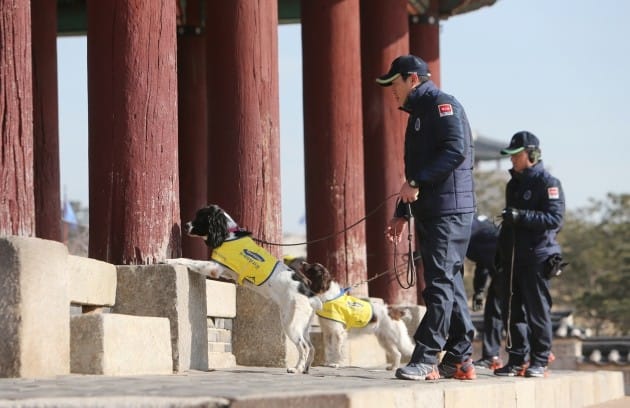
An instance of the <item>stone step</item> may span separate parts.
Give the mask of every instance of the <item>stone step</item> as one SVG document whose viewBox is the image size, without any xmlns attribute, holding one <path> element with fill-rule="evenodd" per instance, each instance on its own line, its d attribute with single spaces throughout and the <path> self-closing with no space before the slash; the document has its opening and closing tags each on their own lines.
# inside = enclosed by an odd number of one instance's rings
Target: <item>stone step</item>
<svg viewBox="0 0 630 408">
<path fill-rule="evenodd" d="M 233 319 L 236 315 L 236 284 L 207 279 L 206 282 L 206 294 L 207 312 L 208 316 Z"/>
<path fill-rule="evenodd" d="M 344 350 L 344 358 L 342 361 L 342 366 L 363 367 L 368 368 L 386 366 L 386 360 L 385 352 L 382 348 L 373 334 L 361 334 L 351 331 L 348 335 Z M 313 363 L 314 366 L 320 366 L 324 364 L 325 360 L 323 337 L 321 331 L 316 329 L 311 331 L 311 340 L 315 348 L 315 355 Z"/>
<path fill-rule="evenodd" d="M 517 408 L 532 407 L 569 408 L 595 407 L 600 408 L 627 407 L 628 399 L 624 399 L 622 373 L 603 371 L 595 372 L 555 371 L 547 378 L 503 378 L 479 371 L 475 381 L 442 380 L 434 381 L 405 381 L 395 379 L 390 371 L 359 368 L 334 369 L 325 367 L 313 367 L 308 375 L 289 375 L 284 368 L 237 366 L 232 368 L 214 370 L 210 372 L 192 371 L 184 375 L 155 375 L 127 377 L 92 376 L 74 374 L 45 379 L 34 379 L 26 382 L 22 379 L 0 379 L 0 407 L 125 407 L 223 407 L 241 408 L 280 407 L 399 408 L 414 407 L 437 408 L 484 408 L 488 407 Z M 617 405 L 618 400 L 626 405 Z"/>
<path fill-rule="evenodd" d="M 207 346 L 206 277 L 189 271 L 186 267 L 163 264 L 117 266 L 117 276 L 116 303 L 112 309 L 114 313 L 138 316 L 166 317 L 170 323 L 172 350 L 173 368 L 177 373 L 192 369 L 207 370 Z"/>
<path fill-rule="evenodd" d="M 231 343 L 232 338 L 232 334 L 231 330 L 211 328 L 208 328 L 208 342 L 218 342 Z"/>
<path fill-rule="evenodd" d="M 173 374 L 173 365 L 171 343 L 170 325 L 167 318 L 134 316 L 106 313 L 96 313 L 73 316 L 70 321 L 70 366 L 71 372 L 85 374 L 120 375 L 163 374 Z"/>
<path fill-rule="evenodd" d="M 67 264 L 69 276 L 69 291 L 70 303 L 76 305 L 113 306 L 115 302 L 117 279 L 116 267 L 112 264 L 89 258 L 69 255 Z"/>
<path fill-rule="evenodd" d="M 68 298 L 67 248 L 58 242 L 36 238 L 10 236 L 0 238 L 0 377 L 40 377 L 69 374 L 69 318 L 70 314 Z"/>
<path fill-rule="evenodd" d="M 231 368 L 236 367 L 236 360 L 234 355 L 230 352 L 214 352 L 208 351 L 208 363 L 209 369 Z"/>
<path fill-rule="evenodd" d="M 208 352 L 227 352 L 231 353 L 232 351 L 232 347 L 231 343 L 219 342 L 209 342 L 208 345 Z"/>
</svg>

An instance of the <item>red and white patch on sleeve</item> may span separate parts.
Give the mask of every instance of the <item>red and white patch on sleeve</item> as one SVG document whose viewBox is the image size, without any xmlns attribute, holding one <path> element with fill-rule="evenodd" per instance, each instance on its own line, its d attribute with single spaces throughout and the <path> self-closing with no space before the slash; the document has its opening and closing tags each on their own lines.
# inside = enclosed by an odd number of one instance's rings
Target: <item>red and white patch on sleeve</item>
<svg viewBox="0 0 630 408">
<path fill-rule="evenodd" d="M 453 115 L 453 109 L 451 104 L 441 104 L 437 106 L 438 108 L 439 116 L 442 117 L 446 116 Z"/>
<path fill-rule="evenodd" d="M 559 188 L 557 187 L 550 187 L 547 189 L 548 193 L 548 198 L 551 199 L 559 199 L 560 197 Z"/>
</svg>

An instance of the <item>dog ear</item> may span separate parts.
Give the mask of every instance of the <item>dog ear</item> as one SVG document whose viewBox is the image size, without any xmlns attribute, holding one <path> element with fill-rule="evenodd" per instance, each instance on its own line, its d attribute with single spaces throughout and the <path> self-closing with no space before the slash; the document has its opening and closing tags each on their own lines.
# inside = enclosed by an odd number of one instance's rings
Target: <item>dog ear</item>
<svg viewBox="0 0 630 408">
<path fill-rule="evenodd" d="M 308 278 L 311 282 L 311 290 L 316 293 L 323 293 L 329 290 L 331 281 L 331 275 L 329 271 L 322 265 L 318 263 L 312 264 L 304 263 L 303 269 L 304 273 Z"/>
<path fill-rule="evenodd" d="M 222 211 L 218 206 L 214 205 L 209 208 L 208 219 L 208 232 L 207 245 L 213 248 L 216 248 L 222 245 L 222 244 L 229 235 L 228 231 L 227 220 Z"/>
</svg>

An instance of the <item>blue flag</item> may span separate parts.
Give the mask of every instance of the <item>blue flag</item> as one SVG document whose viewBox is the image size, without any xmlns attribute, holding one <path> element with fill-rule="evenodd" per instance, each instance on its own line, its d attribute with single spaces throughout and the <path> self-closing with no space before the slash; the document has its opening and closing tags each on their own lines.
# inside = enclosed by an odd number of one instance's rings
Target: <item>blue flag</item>
<svg viewBox="0 0 630 408">
<path fill-rule="evenodd" d="M 68 224 L 76 226 L 78 223 L 75 213 L 72 207 L 68 201 L 65 201 L 63 206 L 62 213 L 62 221 L 68 223 Z"/>
</svg>

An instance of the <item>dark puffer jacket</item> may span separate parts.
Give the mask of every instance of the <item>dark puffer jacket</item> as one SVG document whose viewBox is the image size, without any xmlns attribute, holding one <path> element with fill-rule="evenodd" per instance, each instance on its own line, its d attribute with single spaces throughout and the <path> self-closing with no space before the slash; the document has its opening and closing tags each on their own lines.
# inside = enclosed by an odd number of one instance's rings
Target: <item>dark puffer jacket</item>
<svg viewBox="0 0 630 408">
<path fill-rule="evenodd" d="M 422 219 L 445 215 L 470 213 L 475 211 L 475 200 L 472 170 L 473 166 L 473 148 L 472 135 L 466 115 L 462 106 L 454 97 L 439 90 L 431 81 L 426 81 L 411 91 L 402 109 L 409 113 L 409 117 L 405 137 L 405 152 L 404 159 L 406 180 L 416 180 L 420 187 L 419 199 L 412 204 L 415 216 Z M 404 215 L 404 206 L 399 205 L 396 216 Z"/>
<path fill-rule="evenodd" d="M 514 242 L 515 253 L 514 264 L 529 264 L 543 262 L 552 255 L 561 253 L 561 247 L 555 239 L 563 224 L 563 218 L 565 210 L 565 202 L 564 193 L 560 181 L 545 170 L 541 160 L 533 166 L 520 173 L 510 170 L 512 177 L 506 187 L 506 206 L 521 210 L 522 215 L 514 226 L 502 225 L 499 240 L 500 249 L 503 262 L 511 262 L 512 247 Z"/>
</svg>

